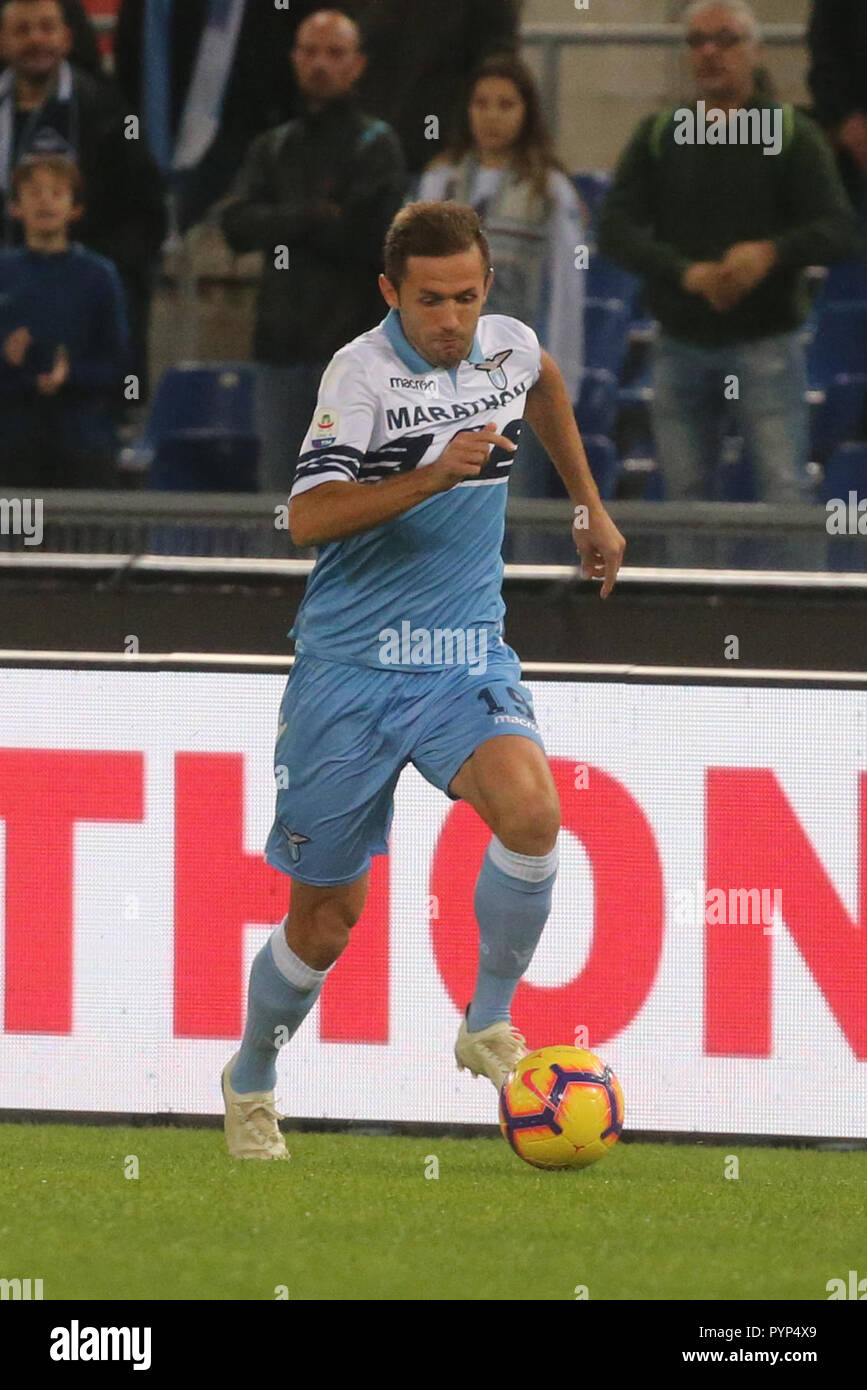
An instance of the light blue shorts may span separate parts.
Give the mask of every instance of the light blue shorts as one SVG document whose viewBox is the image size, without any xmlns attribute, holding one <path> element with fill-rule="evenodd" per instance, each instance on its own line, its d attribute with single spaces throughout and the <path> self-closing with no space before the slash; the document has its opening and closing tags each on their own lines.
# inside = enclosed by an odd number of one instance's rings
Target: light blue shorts
<svg viewBox="0 0 867 1390">
<path fill-rule="evenodd" d="M 368 870 L 372 855 L 386 853 L 396 784 L 403 768 L 411 762 L 428 782 L 445 792 L 461 766 L 481 743 L 501 735 L 521 735 L 544 747 L 535 719 L 530 691 L 520 683 L 520 664 L 514 652 L 505 645 L 489 663 L 484 675 L 458 665 L 431 671 L 405 672 L 355 666 L 302 655 L 296 658 L 282 701 L 275 757 L 276 813 L 265 851 L 266 862 L 294 879 L 317 886 L 353 882 Z"/>
</svg>

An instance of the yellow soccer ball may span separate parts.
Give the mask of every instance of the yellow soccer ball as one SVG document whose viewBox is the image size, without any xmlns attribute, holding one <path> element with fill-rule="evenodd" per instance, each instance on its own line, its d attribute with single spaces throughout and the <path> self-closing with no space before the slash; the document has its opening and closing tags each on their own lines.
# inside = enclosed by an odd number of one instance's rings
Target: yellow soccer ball
<svg viewBox="0 0 867 1390">
<path fill-rule="evenodd" d="M 589 1050 L 564 1045 L 543 1048 L 524 1056 L 507 1077 L 500 1091 L 499 1120 L 504 1137 L 518 1156 L 531 1165 L 544 1169 L 583 1168 L 604 1156 L 621 1135 L 624 1110 L 621 1086 L 611 1069 Z"/>
</svg>

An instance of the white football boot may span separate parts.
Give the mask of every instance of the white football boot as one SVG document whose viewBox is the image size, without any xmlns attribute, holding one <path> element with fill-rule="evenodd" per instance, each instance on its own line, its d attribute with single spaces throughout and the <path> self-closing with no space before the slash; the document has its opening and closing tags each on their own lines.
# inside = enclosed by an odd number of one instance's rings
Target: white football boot
<svg viewBox="0 0 867 1390">
<path fill-rule="evenodd" d="M 469 1069 L 474 1077 L 485 1074 L 499 1091 L 506 1077 L 523 1057 L 531 1051 L 525 1038 L 512 1023 L 506 1021 L 498 1022 L 484 1029 L 474 1033 L 469 1032 L 467 1026 L 468 1006 L 461 1024 L 455 1048 L 455 1056 L 460 1070 Z"/>
<path fill-rule="evenodd" d="M 229 1155 L 237 1159 L 286 1159 L 290 1157 L 277 1122 L 283 1117 L 276 1112 L 274 1105 L 274 1092 L 235 1093 L 229 1082 L 229 1076 L 238 1056 L 237 1052 L 224 1067 L 221 1080 L 226 1112 L 224 1126 Z"/>
</svg>

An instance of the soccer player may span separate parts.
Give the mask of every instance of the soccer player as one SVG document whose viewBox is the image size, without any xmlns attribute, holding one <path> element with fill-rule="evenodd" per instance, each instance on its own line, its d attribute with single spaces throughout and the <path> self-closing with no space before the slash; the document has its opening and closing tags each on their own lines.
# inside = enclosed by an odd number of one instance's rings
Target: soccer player
<svg viewBox="0 0 867 1390">
<path fill-rule="evenodd" d="M 388 232 L 380 287 L 390 311 L 382 323 L 338 351 L 323 374 L 316 412 L 300 454 L 290 501 L 290 529 L 295 544 L 319 551 L 293 630 L 297 655 L 282 702 L 276 752 L 277 806 L 264 857 L 293 880 L 289 912 L 252 963 L 244 1040 L 222 1072 L 228 1150 L 234 1158 L 288 1158 L 274 1105 L 277 1050 L 292 1036 L 316 1001 L 366 902 L 371 855 L 386 853 L 396 783 L 408 762 L 451 799 L 470 803 L 493 832 L 477 882 L 474 904 L 480 933 L 479 975 L 454 1047 L 458 1065 L 499 1085 L 529 1046 L 510 1020 L 510 1005 L 549 915 L 558 860 L 559 800 L 517 656 L 503 641 L 502 546 L 508 475 L 525 414 L 554 462 L 576 507 L 574 537 L 585 577 L 601 578 L 603 599 L 614 585 L 626 544 L 599 500 L 559 369 L 528 326 L 510 316 L 480 315 L 492 282 L 488 247 L 477 213 L 461 204 L 421 202 L 401 209 Z"/>
</svg>

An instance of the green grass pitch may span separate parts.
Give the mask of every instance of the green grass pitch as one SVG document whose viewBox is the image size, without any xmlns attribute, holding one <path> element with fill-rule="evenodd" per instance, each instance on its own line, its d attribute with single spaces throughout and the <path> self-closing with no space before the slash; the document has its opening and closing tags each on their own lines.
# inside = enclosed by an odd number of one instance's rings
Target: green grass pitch
<svg viewBox="0 0 867 1390">
<path fill-rule="evenodd" d="M 520 1163 L 501 1139 L 430 1138 L 289 1132 L 290 1162 L 232 1162 L 218 1130 L 0 1124 L 0 1277 L 43 1278 L 45 1299 L 273 1300 L 285 1289 L 293 1300 L 573 1300 L 582 1285 L 591 1299 L 827 1299 L 826 1281 L 864 1266 L 863 1219 L 867 1153 L 755 1147 L 620 1143 L 600 1162 L 584 1171 L 544 1173 Z M 739 1178 L 725 1178 L 727 1154 L 738 1156 Z"/>
</svg>

